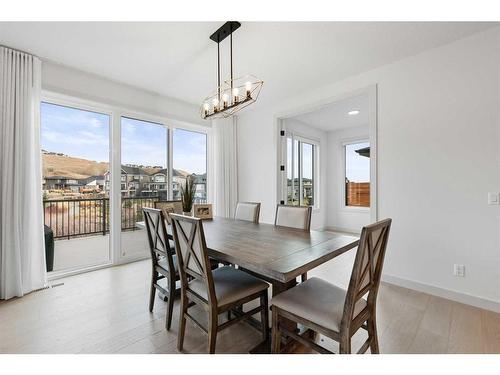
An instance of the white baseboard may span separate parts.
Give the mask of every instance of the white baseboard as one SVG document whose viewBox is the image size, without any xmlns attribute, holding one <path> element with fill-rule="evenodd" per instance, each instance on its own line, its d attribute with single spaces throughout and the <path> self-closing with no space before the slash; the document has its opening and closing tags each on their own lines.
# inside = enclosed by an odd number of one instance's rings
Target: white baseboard
<svg viewBox="0 0 500 375">
<path fill-rule="evenodd" d="M 347 228 L 332 226 L 327 226 L 322 229 L 322 230 L 329 231 L 337 232 L 341 232 L 356 235 L 360 236 L 358 235 L 362 232 L 359 230 L 355 230 Z"/>
<path fill-rule="evenodd" d="M 387 283 L 422 292 L 447 299 L 484 309 L 500 313 L 500 302 L 455 291 L 411 280 L 389 275 L 382 275 L 382 281 Z"/>
</svg>

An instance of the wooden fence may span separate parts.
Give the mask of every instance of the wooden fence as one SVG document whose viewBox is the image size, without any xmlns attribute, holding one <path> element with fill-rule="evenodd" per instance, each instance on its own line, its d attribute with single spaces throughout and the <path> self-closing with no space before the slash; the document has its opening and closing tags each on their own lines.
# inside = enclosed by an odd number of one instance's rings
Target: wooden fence
<svg viewBox="0 0 500 375">
<path fill-rule="evenodd" d="M 370 183 L 368 182 L 359 183 L 351 182 L 346 182 L 346 206 L 370 207 Z"/>
</svg>

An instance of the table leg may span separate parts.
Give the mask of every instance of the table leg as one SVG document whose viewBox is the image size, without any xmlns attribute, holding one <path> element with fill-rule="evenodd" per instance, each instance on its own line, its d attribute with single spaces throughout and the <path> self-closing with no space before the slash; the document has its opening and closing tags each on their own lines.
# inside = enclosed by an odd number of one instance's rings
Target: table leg
<svg viewBox="0 0 500 375">
<path fill-rule="evenodd" d="M 285 283 L 274 281 L 272 283 L 272 295 L 273 297 L 285 291 L 294 287 L 297 283 L 295 279 Z M 264 341 L 263 341 L 249 351 L 252 354 L 267 354 L 271 353 L 271 335 L 269 335 L 269 339 Z M 288 330 L 298 332 L 298 327 L 296 323 L 287 319 L 282 319 L 280 324 L 284 325 Z M 289 347 L 294 343 L 290 340 L 286 340 L 288 341 L 283 342 L 281 346 L 283 352 L 290 352 L 291 348 Z"/>
</svg>

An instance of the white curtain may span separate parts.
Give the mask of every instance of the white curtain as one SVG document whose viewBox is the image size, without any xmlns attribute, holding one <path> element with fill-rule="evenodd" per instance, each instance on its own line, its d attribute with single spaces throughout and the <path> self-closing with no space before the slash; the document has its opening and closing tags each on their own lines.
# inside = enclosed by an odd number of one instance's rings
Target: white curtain
<svg viewBox="0 0 500 375">
<path fill-rule="evenodd" d="M 225 119 L 217 119 L 212 122 L 214 142 L 214 203 L 214 208 L 216 216 L 229 217 L 233 217 L 237 201 L 237 176 L 236 117 L 232 117 Z"/>
<path fill-rule="evenodd" d="M 40 113 L 41 63 L 39 59 L 31 55 L 0 46 L 0 224 L 0 299 L 7 299 L 25 294 L 33 290 L 44 286 L 46 281 L 42 201 L 40 141 Z"/>
</svg>

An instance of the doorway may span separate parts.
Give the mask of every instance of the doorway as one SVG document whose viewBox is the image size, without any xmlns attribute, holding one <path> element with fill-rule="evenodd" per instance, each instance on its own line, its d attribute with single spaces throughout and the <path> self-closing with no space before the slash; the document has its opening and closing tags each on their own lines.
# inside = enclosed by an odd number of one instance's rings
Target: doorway
<svg viewBox="0 0 500 375">
<path fill-rule="evenodd" d="M 277 116 L 278 149 L 277 204 L 306 205 L 313 207 L 312 228 L 319 230 L 328 230 L 358 233 L 364 225 L 377 220 L 377 91 L 375 85 L 369 87 L 340 95 L 302 109 Z"/>
</svg>

